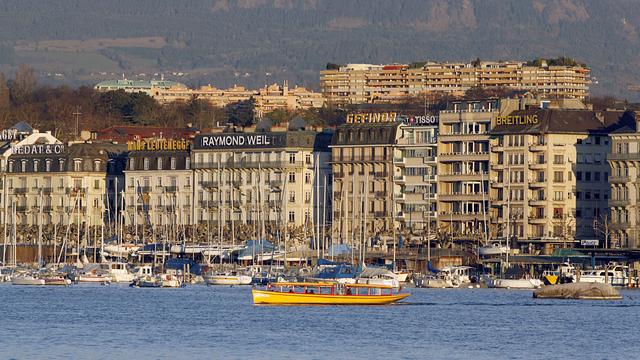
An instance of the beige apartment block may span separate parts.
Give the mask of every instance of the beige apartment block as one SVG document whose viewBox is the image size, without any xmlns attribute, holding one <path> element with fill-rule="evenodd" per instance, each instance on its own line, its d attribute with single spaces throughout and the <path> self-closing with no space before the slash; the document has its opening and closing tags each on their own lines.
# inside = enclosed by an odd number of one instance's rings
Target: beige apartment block
<svg viewBox="0 0 640 360">
<path fill-rule="evenodd" d="M 399 64 L 383 65 L 361 64 L 350 64 L 334 69 L 320 71 L 320 90 L 328 102 L 337 105 L 395 102 L 401 101 L 409 97 L 435 92 L 441 92 L 459 96 L 464 94 L 466 90 L 475 87 L 504 87 L 533 92 L 546 98 L 570 98 L 583 99 L 589 95 L 590 69 L 580 66 L 549 66 L 544 63 L 540 66 L 530 66 L 523 62 L 498 62 L 482 61 L 478 63 L 449 63 L 429 62 L 413 65 Z"/>
<path fill-rule="evenodd" d="M 163 88 L 155 89 L 152 96 L 161 103 L 165 104 L 176 101 L 185 102 L 194 99 L 199 99 L 207 101 L 216 107 L 223 107 L 241 103 L 253 99 L 255 102 L 254 106 L 255 116 L 260 119 L 267 113 L 277 109 L 290 110 L 294 110 L 320 108 L 324 105 L 325 100 L 321 93 L 314 92 L 302 87 L 289 88 L 288 84 L 286 81 L 283 85 L 273 84 L 255 90 L 247 89 L 241 86 L 236 86 L 226 89 L 220 89 L 210 86 L 204 86 L 197 89 L 191 89 L 179 86 L 168 88 Z"/>
<path fill-rule="evenodd" d="M 611 153 L 606 157 L 611 167 L 609 181 L 611 188 L 611 198 L 609 202 L 610 210 L 610 226 L 612 234 L 608 246 L 612 248 L 632 248 L 636 249 L 640 247 L 640 220 L 638 203 L 640 202 L 640 192 L 638 186 L 640 179 L 640 132 L 638 132 L 637 120 L 640 119 L 640 114 L 635 112 L 635 121 L 629 121 L 626 126 L 611 133 Z"/>
<path fill-rule="evenodd" d="M 331 140 L 330 133 L 291 128 L 287 131 L 226 132 L 213 134 L 201 134 L 195 137 L 191 153 L 191 163 L 194 170 L 194 209 L 193 218 L 196 223 L 224 224 L 229 229 L 241 226 L 253 229 L 253 236 L 275 236 L 282 233 L 285 226 L 290 230 L 297 228 L 302 229 L 307 239 L 312 237 L 318 242 L 321 234 L 330 235 L 321 225 L 329 226 L 331 221 L 331 178 L 329 165 L 330 155 L 328 146 Z"/>
<path fill-rule="evenodd" d="M 189 151 L 191 139 L 173 139 L 151 138 L 129 143 L 129 154 L 123 187 L 124 191 L 119 205 L 124 217 L 126 225 L 141 228 L 158 227 L 176 225 L 192 225 L 194 203 L 193 171 L 191 167 L 191 160 Z"/>
<path fill-rule="evenodd" d="M 613 111 L 601 112 L 590 110 L 541 108 L 540 104 L 525 106 L 521 109 L 494 117 L 491 144 L 490 196 L 491 204 L 491 234 L 496 238 L 504 239 L 508 237 L 512 240 L 511 247 L 518 247 L 525 253 L 551 253 L 555 247 L 580 246 L 580 240 L 594 240 L 603 238 L 597 223 L 607 219 L 610 194 L 609 183 L 611 171 L 606 159 L 611 147 L 609 132 L 620 125 L 624 113 Z"/>
<path fill-rule="evenodd" d="M 450 237 L 457 242 L 475 242 L 486 238 L 489 221 L 489 169 L 490 153 L 489 142 L 492 118 L 500 114 L 500 101 L 496 99 L 486 99 L 482 100 L 467 100 L 450 102 L 445 110 L 440 111 L 439 123 L 437 171 L 438 176 L 437 190 L 438 231 Z"/>
</svg>

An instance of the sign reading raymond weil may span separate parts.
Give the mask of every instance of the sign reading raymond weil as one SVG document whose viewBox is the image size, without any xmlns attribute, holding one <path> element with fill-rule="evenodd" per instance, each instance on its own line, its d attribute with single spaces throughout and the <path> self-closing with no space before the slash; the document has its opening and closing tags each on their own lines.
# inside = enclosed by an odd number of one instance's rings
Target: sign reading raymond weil
<svg viewBox="0 0 640 360">
<path fill-rule="evenodd" d="M 194 149 L 225 149 L 248 148 L 271 148 L 284 147 L 286 143 L 286 133 L 235 133 L 233 134 L 224 134 L 200 135 L 195 138 L 194 145 Z"/>
<path fill-rule="evenodd" d="M 64 149 L 64 144 L 33 144 L 31 145 L 26 145 L 16 146 L 12 147 L 12 153 L 22 155 L 47 155 L 51 154 L 58 155 L 62 153 Z"/>
</svg>

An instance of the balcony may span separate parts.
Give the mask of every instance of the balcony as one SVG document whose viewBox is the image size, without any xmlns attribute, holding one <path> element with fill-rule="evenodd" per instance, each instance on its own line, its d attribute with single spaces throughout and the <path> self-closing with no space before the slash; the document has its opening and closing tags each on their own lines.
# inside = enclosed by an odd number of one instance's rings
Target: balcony
<svg viewBox="0 0 640 360">
<path fill-rule="evenodd" d="M 547 183 L 543 181 L 534 181 L 529 183 L 529 187 L 534 188 L 545 188 L 547 185 Z"/>
<path fill-rule="evenodd" d="M 631 203 L 630 199 L 610 199 L 608 203 L 610 207 L 623 207 L 631 205 Z"/>
<path fill-rule="evenodd" d="M 546 151 L 547 146 L 546 144 L 536 143 L 533 143 L 529 144 L 529 151 L 534 152 Z"/>
<path fill-rule="evenodd" d="M 503 152 L 504 150 L 504 146 L 501 144 L 499 144 L 494 146 L 490 149 L 494 152 Z"/>
<path fill-rule="evenodd" d="M 468 161 L 485 161 L 489 160 L 489 152 L 475 152 L 471 153 L 453 152 L 448 153 L 443 153 L 439 155 L 439 161 L 445 162 Z"/>
<path fill-rule="evenodd" d="M 530 199 L 529 201 L 529 205 L 532 206 L 545 206 L 546 204 L 546 199 L 542 198 L 537 198 L 539 199 Z"/>
<path fill-rule="evenodd" d="M 535 215 L 530 217 L 529 218 L 529 223 L 534 224 L 546 224 L 547 222 L 547 218 L 543 216 L 539 215 Z"/>
<path fill-rule="evenodd" d="M 608 177 L 608 179 L 610 183 L 626 183 L 631 182 L 631 178 L 630 176 L 616 175 L 612 175 Z"/>
<path fill-rule="evenodd" d="M 545 162 L 537 162 L 533 163 L 529 163 L 529 169 L 534 170 L 545 170 L 547 167 L 547 163 Z"/>
<path fill-rule="evenodd" d="M 482 193 L 471 193 L 473 194 L 465 193 L 442 193 L 438 195 L 438 199 L 442 201 L 481 201 L 482 199 Z"/>
<path fill-rule="evenodd" d="M 494 170 L 503 170 L 504 168 L 504 164 L 499 163 L 497 164 L 491 164 L 491 169 Z"/>
<path fill-rule="evenodd" d="M 609 225 L 612 230 L 625 230 L 630 228 L 631 226 L 631 224 L 627 222 L 613 222 Z"/>
<path fill-rule="evenodd" d="M 475 180 L 479 181 L 483 180 L 488 180 L 488 172 L 481 173 L 483 172 L 464 173 L 456 172 L 452 173 L 442 174 L 437 175 L 437 179 L 440 181 L 452 181 L 471 180 Z"/>
<path fill-rule="evenodd" d="M 13 188 L 13 190 L 14 194 L 26 194 L 28 192 L 28 188 L 26 187 L 15 187 L 17 188 Z"/>
<path fill-rule="evenodd" d="M 218 187 L 218 182 L 216 181 L 201 181 L 200 183 L 203 188 L 209 189 L 213 189 Z"/>
<path fill-rule="evenodd" d="M 17 212 L 26 212 L 29 207 L 25 205 L 18 205 L 15 207 L 16 211 Z"/>
<path fill-rule="evenodd" d="M 607 155 L 607 160 L 625 160 L 629 161 L 633 160 L 637 161 L 640 160 L 640 153 L 611 153 Z"/>
</svg>

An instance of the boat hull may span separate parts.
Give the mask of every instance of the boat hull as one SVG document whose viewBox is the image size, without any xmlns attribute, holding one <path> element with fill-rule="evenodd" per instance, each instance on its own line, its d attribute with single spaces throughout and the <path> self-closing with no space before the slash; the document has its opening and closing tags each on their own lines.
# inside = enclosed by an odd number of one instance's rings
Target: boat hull
<svg viewBox="0 0 640 360">
<path fill-rule="evenodd" d="M 108 283 L 112 281 L 111 277 L 105 276 L 101 276 L 83 275 L 79 275 L 78 278 L 78 282 L 91 283 Z"/>
<path fill-rule="evenodd" d="M 44 279 L 45 283 L 44 285 L 51 286 L 67 286 L 71 285 L 71 280 L 64 278 L 46 278 Z"/>
<path fill-rule="evenodd" d="M 36 286 L 45 285 L 45 280 L 43 279 L 27 277 L 28 278 L 26 278 L 18 276 L 12 278 L 11 281 L 13 285 L 34 285 Z"/>
<path fill-rule="evenodd" d="M 494 288 L 513 289 L 533 289 L 541 287 L 543 285 L 541 281 L 536 279 L 494 279 L 490 287 Z"/>
<path fill-rule="evenodd" d="M 208 285 L 251 285 L 253 279 L 249 276 L 213 276 L 205 278 Z"/>
<path fill-rule="evenodd" d="M 279 305 L 383 305 L 393 303 L 401 300 L 411 295 L 409 294 L 383 295 L 331 295 L 315 294 L 287 293 L 252 289 L 253 300 L 256 305 L 260 304 Z"/>
</svg>

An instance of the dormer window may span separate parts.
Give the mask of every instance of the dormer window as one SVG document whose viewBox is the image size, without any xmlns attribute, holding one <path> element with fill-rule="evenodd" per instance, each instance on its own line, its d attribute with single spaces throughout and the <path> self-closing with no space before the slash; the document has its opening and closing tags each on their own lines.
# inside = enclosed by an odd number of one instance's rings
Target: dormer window
<svg viewBox="0 0 640 360">
<path fill-rule="evenodd" d="M 100 160 L 94 160 L 94 172 L 100 172 L 100 168 L 101 162 Z"/>
<path fill-rule="evenodd" d="M 149 168 L 150 162 L 148 158 L 144 158 L 143 161 L 143 169 L 145 170 L 149 170 Z"/>
<path fill-rule="evenodd" d="M 74 160 L 74 172 L 78 172 L 82 171 L 82 160 Z"/>
<path fill-rule="evenodd" d="M 45 170 L 48 172 L 52 171 L 51 170 L 51 160 L 46 160 L 45 165 Z"/>
<path fill-rule="evenodd" d="M 170 166 L 171 170 L 175 170 L 176 168 L 176 158 L 174 157 L 170 157 Z"/>
<path fill-rule="evenodd" d="M 162 170 L 163 166 L 163 160 L 160 156 L 158 159 L 157 157 L 157 170 Z"/>
<path fill-rule="evenodd" d="M 21 170 L 22 172 L 26 172 L 26 164 L 27 164 L 26 160 L 23 160 L 21 163 Z"/>
<path fill-rule="evenodd" d="M 13 172 L 13 168 L 14 162 L 12 161 L 9 162 L 9 165 L 8 169 L 9 167 L 9 172 Z"/>
<path fill-rule="evenodd" d="M 38 172 L 39 169 L 38 164 L 39 166 L 39 161 L 37 160 L 33 160 L 33 170 L 34 172 Z"/>
<path fill-rule="evenodd" d="M 60 171 L 64 171 L 66 170 L 65 167 L 65 163 L 64 159 L 60 159 L 59 162 L 59 167 Z"/>
</svg>

